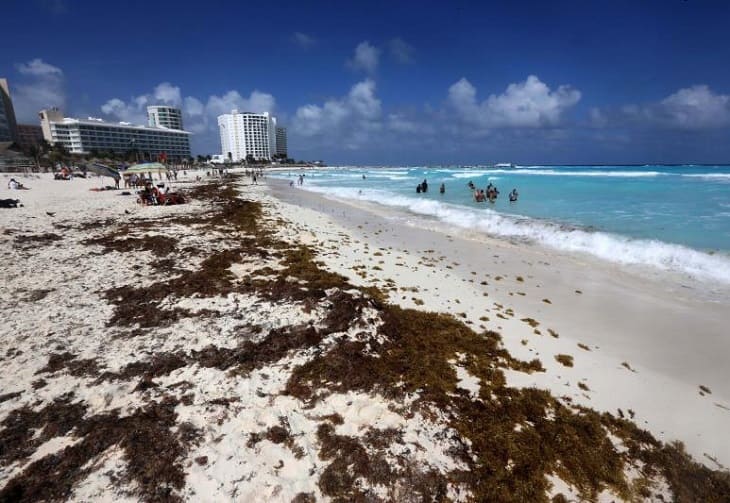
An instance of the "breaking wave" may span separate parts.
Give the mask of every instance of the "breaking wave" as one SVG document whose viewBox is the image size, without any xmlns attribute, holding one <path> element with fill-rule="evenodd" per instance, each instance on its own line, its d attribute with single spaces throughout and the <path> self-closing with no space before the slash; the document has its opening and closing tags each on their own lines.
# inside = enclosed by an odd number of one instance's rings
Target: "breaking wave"
<svg viewBox="0 0 730 503">
<path fill-rule="evenodd" d="M 651 266 L 663 270 L 686 273 L 703 279 L 709 279 L 730 284 L 730 257 L 723 254 L 713 255 L 684 246 L 655 240 L 635 239 L 611 233 L 594 231 L 562 225 L 553 222 L 513 215 L 504 215 L 489 209 L 473 209 L 427 199 L 418 199 L 400 195 L 384 190 L 359 190 L 353 188 L 308 186 L 307 190 L 342 199 L 367 201 L 406 210 L 416 214 L 435 218 L 444 223 L 466 229 L 478 230 L 492 236 L 523 239 L 564 251 L 586 253 L 607 261 L 624 264 Z"/>
</svg>

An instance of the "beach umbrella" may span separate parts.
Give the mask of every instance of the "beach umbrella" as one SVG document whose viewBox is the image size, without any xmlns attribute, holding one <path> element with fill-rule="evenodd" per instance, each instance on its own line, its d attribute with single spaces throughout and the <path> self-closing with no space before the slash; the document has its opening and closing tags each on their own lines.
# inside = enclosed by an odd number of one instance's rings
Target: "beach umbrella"
<svg viewBox="0 0 730 503">
<path fill-rule="evenodd" d="M 110 177 L 114 179 L 119 179 L 120 177 L 119 171 L 115 169 L 105 165 L 98 163 L 92 163 L 87 165 L 87 169 L 101 176 L 106 176 Z"/>
<path fill-rule="evenodd" d="M 141 175 L 149 173 L 165 173 L 169 170 L 165 165 L 157 162 L 150 162 L 148 163 L 143 163 L 135 164 L 126 169 L 123 173 L 125 176 L 135 174 Z"/>
</svg>

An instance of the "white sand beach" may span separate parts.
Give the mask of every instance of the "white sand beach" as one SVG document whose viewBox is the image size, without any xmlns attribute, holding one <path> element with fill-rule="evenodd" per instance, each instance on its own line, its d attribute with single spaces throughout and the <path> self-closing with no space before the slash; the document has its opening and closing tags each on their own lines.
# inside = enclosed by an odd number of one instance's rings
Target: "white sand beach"
<svg viewBox="0 0 730 503">
<path fill-rule="evenodd" d="M 691 280 L 656 273 L 634 274 L 616 265 L 585 256 L 570 255 L 535 245 L 509 242 L 444 227 L 411 215 L 399 215 L 365 203 L 346 204 L 303 191 L 294 191 L 274 180 L 276 198 L 285 202 L 280 211 L 298 226 L 301 234 L 319 238 L 348 234 L 347 240 L 337 239 L 336 251 L 324 246 L 321 255 L 327 266 L 358 284 L 384 284 L 387 278 L 394 278 L 399 290 L 391 292 L 390 301 L 414 308 L 455 314 L 465 313 L 467 322 L 501 332 L 508 351 L 524 360 L 539 357 L 548 371 L 543 374 L 510 374 L 511 385 L 543 387 L 584 405 L 610 412 L 633 410 L 638 423 L 665 441 L 681 440 L 697 459 L 713 458 L 726 467 L 730 466 L 730 442 L 716 434 L 730 427 L 730 370 L 727 365 L 730 343 L 727 333 L 730 287 L 713 284 L 711 301 L 700 283 L 687 288 Z M 560 353 L 574 356 L 574 368 L 565 368 L 552 357 Z M 366 266 L 367 278 L 360 278 L 352 267 Z M 526 317 L 539 322 L 540 335 L 535 334 Z M 591 391 L 579 389 L 578 382 L 587 385 Z M 710 388 L 712 394 L 705 394 L 699 386 Z M 550 337 L 549 329 L 560 336 Z"/>
<path fill-rule="evenodd" d="M 0 495 L 21 500 L 123 501 L 154 500 L 225 501 L 318 501 L 368 497 L 375 501 L 419 501 L 429 493 L 456 501 L 471 501 L 495 489 L 469 477 L 489 458 L 459 411 L 523 400 L 522 388 L 544 389 L 551 393 L 545 415 L 508 425 L 519 445 L 564 425 L 564 416 L 603 425 L 590 437 L 599 439 L 620 479 L 573 470 L 569 454 L 544 452 L 547 473 L 525 478 L 536 501 L 562 496 L 564 501 L 686 500 L 686 489 L 661 469 L 649 470 L 651 456 L 636 458 L 630 445 L 658 453 L 662 448 L 623 435 L 603 413 L 630 420 L 663 443 L 681 442 L 698 465 L 676 471 L 726 482 L 730 458 L 730 382 L 727 308 L 730 292 L 713 285 L 712 300 L 694 285 L 667 276 L 640 274 L 601 262 L 530 245 L 453 232 L 406 215 L 329 200 L 273 180 L 253 186 L 246 177 L 222 182 L 216 190 L 235 187 L 243 200 L 261 203 L 260 228 L 247 219 L 259 208 L 203 190 L 212 179 L 192 171 L 173 184 L 173 189 L 192 191 L 188 205 L 139 207 L 133 195 L 89 190 L 111 183 L 99 178 L 54 181 L 49 174 L 16 177 L 31 190 L 7 191 L 7 177 L 0 177 L 0 198 L 20 198 L 23 207 L 0 210 L 0 236 L 4 273 L 0 317 Z M 399 309 L 454 315 L 442 332 L 475 342 L 486 329 L 502 336 L 488 366 L 476 355 L 459 352 L 449 355 L 446 392 L 411 385 L 430 360 L 410 362 L 399 380 L 360 375 L 359 360 L 374 368 L 397 351 L 390 328 Z M 367 287 L 377 287 L 394 309 L 369 299 Z M 512 360 L 539 360 L 543 371 L 531 371 Z M 492 372 L 503 373 L 507 383 L 486 382 Z M 311 260 L 298 247 L 302 244 L 315 253 Z M 512 474 L 513 454 L 502 468 Z M 461 323 L 475 332 L 463 336 Z M 429 354 L 426 346 L 412 354 Z"/>
</svg>

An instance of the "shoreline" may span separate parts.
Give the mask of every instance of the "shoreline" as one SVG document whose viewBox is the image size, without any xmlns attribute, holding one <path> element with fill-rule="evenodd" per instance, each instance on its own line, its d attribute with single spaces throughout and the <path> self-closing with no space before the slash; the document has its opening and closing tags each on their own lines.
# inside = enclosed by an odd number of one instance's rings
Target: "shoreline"
<svg viewBox="0 0 730 503">
<path fill-rule="evenodd" d="M 570 316 L 601 300 L 590 285 L 605 286 L 599 273 L 587 277 L 581 268 L 509 243 L 486 244 L 419 229 L 285 188 L 279 193 L 265 184 L 252 186 L 244 177 L 196 181 L 192 171 L 172 186 L 186 191 L 191 202 L 178 206 L 140 207 L 119 191 L 93 192 L 103 179 L 63 182 L 37 177 L 28 179 L 31 190 L 22 194 L 25 206 L 2 213 L 0 237 L 8 287 L 2 294 L 0 360 L 5 368 L 0 383 L 0 498 L 135 501 L 163 496 L 175 501 L 200 499 L 259 501 L 395 500 L 438 494 L 456 501 L 507 499 L 550 501 L 552 497 L 585 500 L 699 497 L 712 502 L 730 483 L 724 456 L 725 437 L 708 408 L 727 394 L 708 380 L 705 397 L 699 397 L 691 374 L 675 381 L 637 358 L 622 360 L 616 348 L 572 333 Z M 653 416 L 664 403 L 673 411 L 697 410 L 691 418 L 671 416 L 658 424 Z M 632 402 L 662 388 L 664 393 L 645 407 L 632 408 Z M 676 445 L 654 440 L 685 440 L 696 464 Z M 481 258 L 480 270 L 473 270 L 472 254 Z M 611 289 L 625 286 L 612 275 Z M 584 293 L 570 290 L 579 279 Z M 711 439 L 715 448 L 700 453 Z"/>
<path fill-rule="evenodd" d="M 380 271 L 369 268 L 367 274 L 382 280 L 392 277 L 399 285 L 418 289 L 418 293 L 391 295 L 391 300 L 407 307 L 465 315 L 471 326 L 498 330 L 508 351 L 521 359 L 540 358 L 549 373 L 514 377 L 516 386 L 536 386 L 569 397 L 581 404 L 609 412 L 633 410 L 638 423 L 665 441 L 682 440 L 697 460 L 709 456 L 730 467 L 730 441 L 718 440 L 717 435 L 730 426 L 730 377 L 725 356 L 730 353 L 730 341 L 726 335 L 726 313 L 722 299 L 710 304 L 666 275 L 638 275 L 621 267 L 594 258 L 571 255 L 534 244 L 516 243 L 456 229 L 447 234 L 439 224 L 426 229 L 418 216 L 402 219 L 403 214 L 375 205 L 345 202 L 303 190 L 293 189 L 278 180 L 266 178 L 274 196 L 286 205 L 302 206 L 323 216 L 319 220 L 345 229 L 353 235 L 353 249 L 338 249 L 339 256 L 323 254 L 325 263 L 356 283 L 360 278 L 346 264 L 373 265 L 373 256 L 367 257 L 366 242 L 372 252 L 385 248 L 413 258 L 405 267 L 390 254 L 378 257 Z M 305 227 L 317 218 L 292 208 L 288 216 Z M 553 360 L 553 354 L 572 354 L 576 367 L 567 369 Z M 542 334 L 536 337 L 534 328 L 521 319 L 535 319 Z M 420 257 L 443 257 L 423 266 Z M 559 334 L 559 338 L 548 336 L 547 327 Z M 704 394 L 699 386 L 710 388 L 712 395 Z M 589 387 L 590 393 L 578 387 L 579 382 Z M 498 318 L 510 308 L 513 314 Z M 582 350 L 578 344 L 587 345 L 591 351 Z M 479 321 L 485 314 L 491 321 Z"/>
<path fill-rule="evenodd" d="M 313 178 L 302 188 L 366 207 L 386 207 L 390 213 L 420 220 L 430 226 L 439 226 L 449 233 L 458 227 L 467 232 L 481 233 L 521 243 L 535 243 L 563 253 L 587 256 L 614 263 L 650 277 L 662 274 L 671 275 L 684 284 L 696 288 L 697 294 L 709 297 L 707 290 L 715 290 L 730 301 L 730 246 L 720 218 L 726 210 L 718 196 L 722 188 L 703 179 L 700 189 L 706 192 L 710 209 L 695 215 L 698 225 L 690 225 L 692 211 L 687 208 L 692 199 L 661 212 L 652 213 L 648 207 L 655 203 L 644 202 L 636 205 L 635 210 L 612 207 L 616 198 L 601 199 L 597 206 L 585 203 L 591 199 L 587 194 L 598 189 L 606 176 L 613 176 L 611 171 L 602 173 L 600 178 L 583 176 L 563 182 L 562 176 L 566 171 L 523 170 L 522 173 L 558 174 L 557 184 L 548 183 L 545 177 L 511 177 L 506 170 L 479 172 L 478 182 L 486 184 L 486 179 L 523 187 L 529 194 L 546 191 L 555 197 L 553 186 L 574 183 L 586 184 L 586 192 L 575 207 L 575 216 L 566 215 L 565 201 L 559 200 L 554 205 L 538 203 L 534 195 L 515 207 L 503 200 L 487 206 L 472 202 L 470 193 L 460 193 L 449 183 L 471 177 L 468 171 L 435 170 L 429 173 L 440 182 L 445 180 L 449 188 L 445 195 L 431 194 L 419 196 L 406 189 L 404 180 L 414 176 L 414 169 L 393 171 L 383 170 L 340 170 L 336 173 L 321 172 L 322 179 Z M 627 190 L 669 183 L 671 173 L 647 172 L 649 183 L 629 173 L 614 172 L 625 177 Z M 695 175 L 680 174 L 682 187 L 695 184 Z M 688 211 L 687 219 L 675 214 L 683 208 Z M 604 204 L 608 204 L 607 214 L 599 210 Z M 359 179 L 361 173 L 373 179 Z"/>
</svg>

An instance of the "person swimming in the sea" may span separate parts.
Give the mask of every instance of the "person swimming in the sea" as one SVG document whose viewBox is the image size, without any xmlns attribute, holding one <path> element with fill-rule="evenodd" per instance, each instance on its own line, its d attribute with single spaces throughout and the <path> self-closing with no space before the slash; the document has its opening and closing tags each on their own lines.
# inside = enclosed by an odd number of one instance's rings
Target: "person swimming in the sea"
<svg viewBox="0 0 730 503">
<path fill-rule="evenodd" d="M 512 202 L 516 202 L 518 198 L 519 195 L 516 189 L 513 188 L 509 195 L 509 201 Z"/>
<path fill-rule="evenodd" d="M 445 192 L 445 185 L 443 182 L 440 186 L 439 190 L 440 194 L 444 194 Z"/>
</svg>

